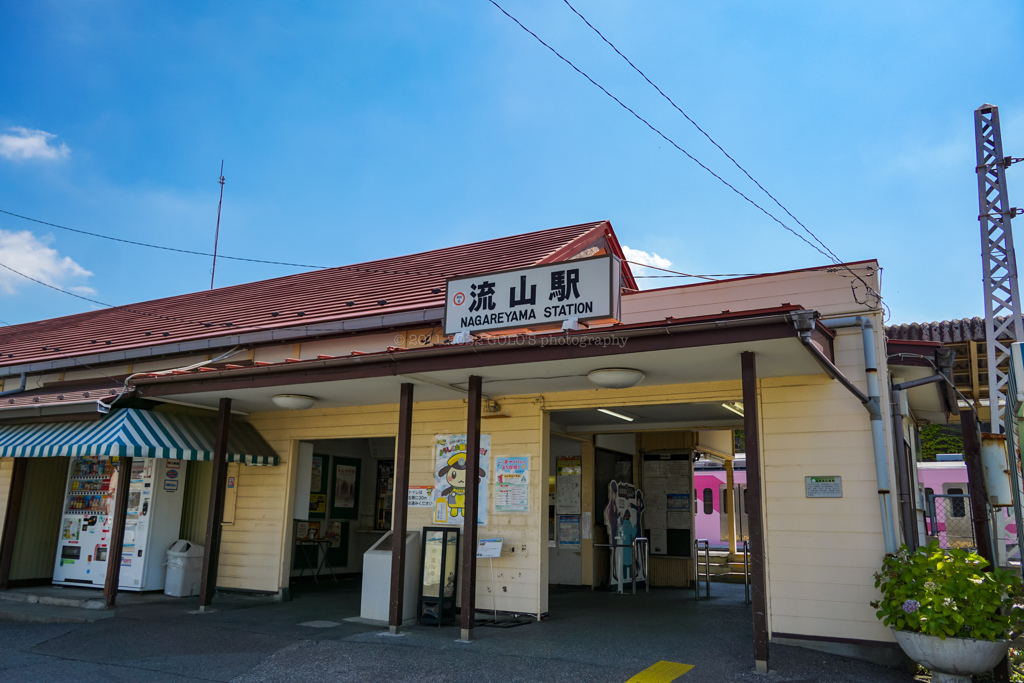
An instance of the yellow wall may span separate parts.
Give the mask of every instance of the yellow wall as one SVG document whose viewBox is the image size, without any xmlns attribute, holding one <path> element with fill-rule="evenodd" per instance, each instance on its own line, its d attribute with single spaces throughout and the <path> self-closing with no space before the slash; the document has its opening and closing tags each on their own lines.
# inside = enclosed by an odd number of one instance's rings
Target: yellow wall
<svg viewBox="0 0 1024 683">
<path fill-rule="evenodd" d="M 0 534 L 2 531 L 6 516 L 7 501 L 9 494 L 14 462 L 14 458 L 0 458 L 0 511 L 4 512 L 0 520 Z"/>
<path fill-rule="evenodd" d="M 235 529 L 224 529 L 219 586 L 270 590 L 264 579 L 272 572 L 275 581 L 273 591 L 286 586 L 292 543 L 292 483 L 298 442 L 323 439 L 395 436 L 397 432 L 397 404 L 338 409 L 254 414 L 250 420 L 282 457 L 281 465 L 262 477 L 290 478 L 287 484 L 273 489 L 269 480 L 261 482 L 265 491 L 259 496 L 250 495 L 249 467 L 241 469 Z M 491 465 L 496 455 L 529 455 L 531 475 L 536 482 L 530 493 L 530 514 L 494 513 L 493 495 L 489 495 L 488 525 L 478 531 L 480 537 L 504 537 L 506 550 L 494 565 L 499 610 L 530 612 L 546 611 L 546 487 L 546 450 L 543 446 L 546 420 L 538 401 L 529 396 L 502 400 L 510 416 L 482 420 L 482 431 L 491 437 Z M 466 405 L 464 401 L 415 403 L 410 474 L 410 486 L 434 485 L 433 457 L 435 438 L 437 434 L 464 434 L 466 430 Z M 267 527 L 259 542 L 266 550 L 255 555 L 243 544 L 245 539 L 233 540 L 240 527 L 258 521 Z M 414 530 L 433 525 L 430 509 L 413 509 L 409 511 L 408 529 Z M 477 594 L 478 604 L 483 608 L 491 608 L 490 581 L 480 577 Z M 246 577 L 227 574 L 225 567 L 247 567 L 261 577 L 258 589 L 255 581 L 240 581 Z M 271 555 L 271 529 L 284 530 Z"/>
</svg>

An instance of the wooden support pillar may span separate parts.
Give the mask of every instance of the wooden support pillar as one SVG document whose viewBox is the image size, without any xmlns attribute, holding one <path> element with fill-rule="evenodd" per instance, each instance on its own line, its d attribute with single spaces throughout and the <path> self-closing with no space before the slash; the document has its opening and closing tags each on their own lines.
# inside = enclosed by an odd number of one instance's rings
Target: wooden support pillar
<svg viewBox="0 0 1024 683">
<path fill-rule="evenodd" d="M 737 542 L 734 491 L 735 490 L 734 475 L 734 462 L 728 459 L 724 464 L 726 472 L 726 480 L 725 497 L 724 501 L 720 501 L 720 505 L 724 505 L 726 509 L 728 532 L 728 540 L 729 552 L 733 554 L 737 553 Z"/>
<path fill-rule="evenodd" d="M 996 560 L 992 552 L 993 546 L 991 528 L 989 524 L 986 493 L 981 455 L 981 443 L 978 423 L 973 410 L 961 408 L 960 418 L 962 435 L 964 444 L 964 458 L 967 471 L 971 513 L 978 553 L 990 562 L 988 571 L 995 567 Z"/>
<path fill-rule="evenodd" d="M 392 556 L 389 610 L 389 629 L 392 634 L 397 634 L 403 621 L 406 537 L 408 512 L 408 491 L 410 464 L 414 385 L 410 383 L 402 383 L 400 392 L 399 417 L 394 480 L 394 499 L 392 517 Z"/>
<path fill-rule="evenodd" d="M 114 512 L 110 540 L 108 544 L 107 566 L 104 589 L 105 604 L 107 608 L 114 608 L 118 591 L 122 553 L 132 469 L 132 457 L 119 457 L 116 475 Z"/>
<path fill-rule="evenodd" d="M 482 381 L 480 376 L 470 375 L 469 380 L 467 423 L 465 510 L 462 556 L 461 611 L 461 640 L 470 642 L 475 622 L 477 525 L 479 508 L 479 496 L 478 475 L 480 463 L 480 448 Z"/>
<path fill-rule="evenodd" d="M 741 356 L 744 421 L 749 529 L 751 590 L 753 613 L 753 640 L 756 670 L 760 673 L 768 673 L 769 643 L 767 624 L 765 548 L 762 513 L 762 484 L 761 480 L 757 383 L 755 356 L 754 352 L 743 352 Z"/>
<path fill-rule="evenodd" d="M 24 487 L 28 463 L 27 458 L 14 458 L 13 469 L 7 501 L 6 514 L 0 539 L 0 590 L 8 589 L 20 517 Z"/>
<path fill-rule="evenodd" d="M 230 425 L 231 399 L 221 398 L 219 404 L 215 447 L 213 457 L 213 469 L 211 482 L 207 528 L 203 560 L 200 595 L 200 610 L 202 611 L 211 604 L 216 587 L 221 533 L 227 478 L 227 443 Z"/>
</svg>

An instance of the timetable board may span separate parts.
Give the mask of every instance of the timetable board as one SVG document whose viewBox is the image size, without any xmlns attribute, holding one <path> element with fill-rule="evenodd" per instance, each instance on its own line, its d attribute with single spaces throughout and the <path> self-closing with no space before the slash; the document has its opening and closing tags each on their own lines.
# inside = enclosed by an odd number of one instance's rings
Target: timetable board
<svg viewBox="0 0 1024 683">
<path fill-rule="evenodd" d="M 646 535 L 649 540 L 651 554 L 689 558 L 692 554 L 693 522 L 693 474 L 692 461 L 689 453 L 673 453 L 669 454 L 644 454 L 642 466 L 642 486 L 647 507 L 644 518 Z"/>
</svg>

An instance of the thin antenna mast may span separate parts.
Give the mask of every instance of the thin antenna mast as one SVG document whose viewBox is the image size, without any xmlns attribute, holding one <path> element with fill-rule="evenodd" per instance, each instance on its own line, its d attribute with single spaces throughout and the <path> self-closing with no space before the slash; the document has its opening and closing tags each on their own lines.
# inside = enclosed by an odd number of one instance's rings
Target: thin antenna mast
<svg viewBox="0 0 1024 683">
<path fill-rule="evenodd" d="M 218 207 L 216 226 L 215 241 L 213 255 L 213 266 L 211 272 L 211 283 L 210 288 L 213 289 L 216 269 L 217 253 L 219 241 L 219 228 L 225 180 L 223 173 L 224 162 L 222 159 L 219 179 L 220 189 L 220 197 Z"/>
</svg>

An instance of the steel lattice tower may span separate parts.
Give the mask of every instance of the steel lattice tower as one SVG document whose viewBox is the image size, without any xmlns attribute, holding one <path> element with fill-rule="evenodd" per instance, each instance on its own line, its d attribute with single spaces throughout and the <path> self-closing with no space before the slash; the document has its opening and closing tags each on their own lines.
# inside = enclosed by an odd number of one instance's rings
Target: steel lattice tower
<svg viewBox="0 0 1024 683">
<path fill-rule="evenodd" d="M 1005 170 L 1015 159 L 1003 156 L 998 107 L 985 103 L 975 111 L 975 122 L 979 200 L 979 218 L 981 230 L 985 311 L 985 326 L 991 432 L 1002 433 L 1002 418 L 999 408 L 999 399 L 1006 391 L 1011 341 L 1024 341 L 1016 263 L 1011 226 L 1011 220 L 1015 212 L 1009 205 L 1005 175 Z M 999 339 L 1012 336 L 1012 340 Z"/>
</svg>

